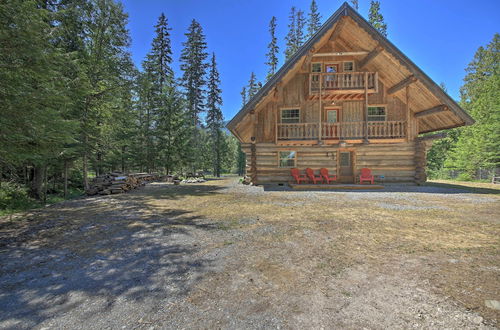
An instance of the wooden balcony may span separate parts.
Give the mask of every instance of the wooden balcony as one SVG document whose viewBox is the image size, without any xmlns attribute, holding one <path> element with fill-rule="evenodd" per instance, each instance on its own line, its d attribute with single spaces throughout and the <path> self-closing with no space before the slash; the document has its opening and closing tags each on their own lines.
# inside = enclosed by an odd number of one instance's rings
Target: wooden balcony
<svg viewBox="0 0 500 330">
<path fill-rule="evenodd" d="M 368 93 L 378 93 L 378 72 L 343 72 L 341 73 L 311 73 L 309 77 L 309 84 L 310 94 L 319 94 L 320 89 L 321 89 L 322 94 L 343 94 L 356 93 L 360 94 L 365 92 L 365 87 Z"/>
<path fill-rule="evenodd" d="M 406 121 L 371 121 L 367 122 L 360 121 L 356 122 L 321 123 L 321 140 L 336 139 L 343 140 L 362 139 L 366 137 L 369 139 L 400 139 L 406 137 Z M 319 123 L 304 123 L 282 124 L 277 124 L 277 139 L 281 141 L 286 140 L 319 140 Z"/>
</svg>

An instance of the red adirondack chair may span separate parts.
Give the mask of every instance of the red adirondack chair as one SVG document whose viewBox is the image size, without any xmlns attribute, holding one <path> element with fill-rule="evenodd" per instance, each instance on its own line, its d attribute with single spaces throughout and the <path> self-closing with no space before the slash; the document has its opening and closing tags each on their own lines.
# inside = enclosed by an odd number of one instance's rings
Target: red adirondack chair
<svg viewBox="0 0 500 330">
<path fill-rule="evenodd" d="M 328 169 L 324 168 L 321 168 L 320 170 L 320 174 L 324 181 L 326 181 L 327 184 L 330 184 L 331 181 L 337 181 L 337 177 L 336 175 L 330 176 L 328 172 Z"/>
<path fill-rule="evenodd" d="M 311 168 L 306 168 L 306 172 L 307 176 L 311 182 L 312 181 L 315 185 L 318 181 L 322 183 L 323 182 L 323 178 L 320 176 L 316 176 Z"/>
<path fill-rule="evenodd" d="M 371 170 L 368 168 L 362 168 L 361 171 L 361 173 L 359 177 L 359 183 L 361 184 L 365 181 L 369 182 L 372 184 L 374 184 L 374 177 L 371 173 Z"/>
<path fill-rule="evenodd" d="M 297 168 L 293 168 L 289 171 L 291 171 L 291 174 L 294 178 L 297 184 L 300 184 L 302 181 L 307 182 L 308 180 L 306 175 L 302 174 L 301 175 L 299 171 Z"/>
</svg>

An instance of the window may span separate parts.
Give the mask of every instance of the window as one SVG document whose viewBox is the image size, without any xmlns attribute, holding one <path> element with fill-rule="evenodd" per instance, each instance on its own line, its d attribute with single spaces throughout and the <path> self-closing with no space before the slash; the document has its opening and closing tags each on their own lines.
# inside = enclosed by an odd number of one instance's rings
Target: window
<svg viewBox="0 0 500 330">
<path fill-rule="evenodd" d="M 326 65 L 325 66 L 325 72 L 328 73 L 335 73 L 339 72 L 339 64 L 328 64 Z"/>
<path fill-rule="evenodd" d="M 350 61 L 346 62 L 343 62 L 343 71 L 346 72 L 353 72 L 354 70 L 354 62 Z"/>
<path fill-rule="evenodd" d="M 386 119 L 386 107 L 384 106 L 369 106 L 368 109 L 368 116 L 367 120 L 370 121 L 385 121 Z"/>
<path fill-rule="evenodd" d="M 281 123 L 299 123 L 300 121 L 300 110 L 298 109 L 284 109 L 282 110 L 281 111 Z"/>
<path fill-rule="evenodd" d="M 320 73 L 322 68 L 322 64 L 320 63 L 312 63 L 311 66 L 311 71 L 314 73 Z"/>
<path fill-rule="evenodd" d="M 296 151 L 280 151 L 279 154 L 279 167 L 295 167 L 296 161 Z"/>
</svg>

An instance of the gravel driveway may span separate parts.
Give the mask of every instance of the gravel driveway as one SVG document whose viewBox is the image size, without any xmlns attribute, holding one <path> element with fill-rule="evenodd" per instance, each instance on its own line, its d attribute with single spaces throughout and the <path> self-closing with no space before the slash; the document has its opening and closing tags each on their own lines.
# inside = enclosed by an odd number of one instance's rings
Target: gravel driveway
<svg viewBox="0 0 500 330">
<path fill-rule="evenodd" d="M 392 240 L 388 227 L 423 210 L 429 216 L 439 217 L 452 211 L 457 204 L 476 206 L 475 213 L 485 235 L 480 242 L 485 249 L 498 243 L 498 230 L 499 200 L 498 195 L 473 194 L 451 189 L 440 191 L 433 187 L 415 187 L 384 192 L 309 192 L 265 191 L 261 188 L 237 185 L 235 177 L 223 180 L 182 186 L 155 183 L 128 194 L 86 198 L 64 202 L 9 221 L 0 219 L 0 328 L 25 329 L 102 329 L 285 328 L 357 328 L 496 328 L 499 312 L 475 309 L 458 299 L 458 293 L 442 291 L 440 282 L 449 267 L 458 267 L 468 260 L 462 251 L 446 250 L 437 243 L 428 251 L 429 241 L 422 245 L 413 236 Z M 489 251 L 486 257 L 497 267 L 485 274 L 498 285 L 499 274 L 497 250 Z M 359 202 L 374 206 L 370 214 L 363 208 L 340 213 L 348 204 Z M 370 228 L 361 237 L 362 226 L 367 223 L 381 230 L 382 239 Z M 332 211 L 319 210 L 315 205 L 327 205 Z M 396 214 L 391 224 L 381 221 Z M 490 298 L 498 299 L 498 288 Z M 305 216 L 297 216 L 304 210 L 308 210 Z"/>
</svg>

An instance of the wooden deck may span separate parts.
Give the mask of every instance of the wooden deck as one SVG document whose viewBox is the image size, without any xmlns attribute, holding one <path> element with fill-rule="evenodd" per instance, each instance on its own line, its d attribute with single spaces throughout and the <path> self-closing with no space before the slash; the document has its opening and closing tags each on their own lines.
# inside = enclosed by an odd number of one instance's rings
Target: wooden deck
<svg viewBox="0 0 500 330">
<path fill-rule="evenodd" d="M 308 184 L 303 184 L 289 183 L 290 187 L 295 190 L 371 190 L 384 189 L 384 185 L 373 184 L 375 185 L 365 184 L 361 185 L 361 184 Z"/>
</svg>

